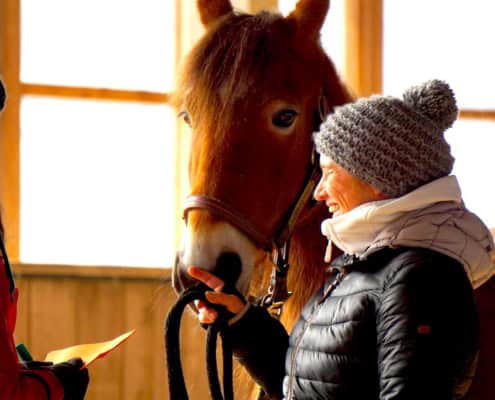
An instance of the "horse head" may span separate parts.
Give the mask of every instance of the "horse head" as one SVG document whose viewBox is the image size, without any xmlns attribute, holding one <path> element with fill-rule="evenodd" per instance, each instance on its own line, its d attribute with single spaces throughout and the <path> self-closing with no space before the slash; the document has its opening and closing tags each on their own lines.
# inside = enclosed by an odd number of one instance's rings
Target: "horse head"
<svg viewBox="0 0 495 400">
<path fill-rule="evenodd" d="M 300 0 L 295 9 L 286 18 L 279 14 L 264 12 L 252 15 L 235 12 L 229 0 L 197 0 L 197 6 L 206 32 L 189 54 L 180 72 L 174 103 L 179 113 L 191 128 L 191 147 L 188 171 L 192 195 L 186 201 L 184 216 L 187 226 L 182 245 L 177 254 L 174 270 L 174 286 L 180 290 L 193 284 L 186 273 L 187 266 L 194 265 L 220 275 L 246 294 L 254 269 L 271 249 L 295 200 L 303 187 L 312 155 L 312 134 L 321 120 L 321 114 L 330 111 L 332 106 L 349 100 L 348 94 L 339 80 L 332 62 L 321 48 L 319 36 L 329 5 L 329 0 Z"/>
</svg>

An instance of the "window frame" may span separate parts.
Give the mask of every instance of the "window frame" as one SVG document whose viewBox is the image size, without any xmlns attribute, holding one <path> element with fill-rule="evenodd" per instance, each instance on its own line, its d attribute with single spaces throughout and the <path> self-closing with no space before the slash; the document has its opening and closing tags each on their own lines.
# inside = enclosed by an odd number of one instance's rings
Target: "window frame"
<svg viewBox="0 0 495 400">
<path fill-rule="evenodd" d="M 346 65 L 344 81 L 346 82 L 357 97 L 368 96 L 378 93 L 382 93 L 383 73 L 383 0 L 344 0 L 345 4 L 345 20 L 346 27 L 345 38 L 346 57 L 345 61 Z M 495 121 L 495 103 L 491 109 L 461 108 L 458 118 L 465 119 L 486 120 Z"/>
<path fill-rule="evenodd" d="M 69 99 L 148 103 L 149 104 L 167 104 L 169 96 L 168 92 L 153 92 L 137 90 L 128 90 L 71 86 L 31 83 L 22 82 L 20 78 L 20 34 L 21 0 L 10 0 L 0 4 L 0 72 L 7 87 L 8 97 L 7 105 L 0 120 L 0 172 L 0 199 L 2 218 L 6 234 L 6 245 L 11 262 L 15 264 L 21 264 L 20 259 L 20 104 L 23 96 L 35 96 L 52 97 L 60 99 Z M 183 52 L 182 34 L 181 29 L 177 29 L 174 60 L 175 69 Z M 176 10 L 176 19 L 179 23 L 183 13 L 181 0 L 175 0 Z M 175 161 L 175 170 L 180 171 L 179 164 L 181 160 L 178 156 Z M 153 269 L 155 268 L 134 268 L 138 270 Z M 37 264 L 27 264 L 33 267 Z M 183 24 L 177 23 L 178 28 Z M 176 176 L 176 182 L 180 179 Z M 180 132 L 176 131 L 177 137 Z"/>
<path fill-rule="evenodd" d="M 140 102 L 155 104 L 167 104 L 170 93 L 141 91 L 26 83 L 20 80 L 20 24 L 21 0 L 8 0 L 0 3 L 0 73 L 8 90 L 8 104 L 0 119 L 0 200 L 2 219 L 6 233 L 6 245 L 11 263 L 20 265 L 26 270 L 35 270 L 39 264 L 21 264 L 20 257 L 20 103 L 23 96 L 45 96 L 63 99 L 77 99 L 108 100 L 122 102 Z M 175 0 L 176 14 L 175 68 L 203 32 L 195 2 Z M 190 142 L 187 128 L 182 124 L 178 124 L 175 132 L 177 145 L 175 164 L 175 192 L 176 216 L 180 215 L 182 201 L 189 191 L 187 172 L 187 164 Z M 233 0 L 234 7 L 247 12 L 255 12 L 262 9 L 277 10 L 277 0 Z M 84 268 L 93 268 L 98 275 L 122 274 L 122 267 L 104 267 L 84 266 Z M 128 274 L 149 274 L 156 275 L 158 268 L 141 268 L 125 267 Z M 180 218 L 176 218 L 175 234 L 176 248 L 180 241 L 182 222 Z M 79 266 L 74 266 L 73 271 L 82 276 L 87 273 Z M 64 268 L 54 267 L 50 268 L 58 274 L 63 274 Z"/>
<path fill-rule="evenodd" d="M 20 102 L 23 95 L 48 96 L 68 99 L 72 98 L 129 102 L 135 101 L 158 104 L 166 104 L 169 94 L 164 92 L 154 92 L 76 87 L 26 83 L 20 81 L 20 0 L 8 0 L 0 3 L 0 72 L 8 89 L 8 105 L 0 118 L 0 191 L 0 199 L 2 218 L 6 232 L 6 245 L 12 262 L 19 264 L 20 229 Z M 383 59 L 383 0 L 340 0 L 345 2 L 344 69 L 342 78 L 356 98 L 382 92 Z M 204 31 L 200 23 L 195 2 L 175 0 L 176 6 L 176 35 L 175 68 L 179 66 L 180 61 Z M 184 124 L 177 124 L 176 135 L 176 158 L 175 193 L 176 215 L 180 216 L 180 206 L 189 189 L 187 173 L 187 164 L 190 141 L 190 137 Z M 234 7 L 252 13 L 265 9 L 276 11 L 278 7 L 278 0 L 233 0 Z M 463 119 L 486 120 L 495 121 L 495 108 L 493 109 L 461 109 L 459 117 Z M 179 244 L 182 225 L 181 218 L 176 218 L 176 248 Z"/>
</svg>

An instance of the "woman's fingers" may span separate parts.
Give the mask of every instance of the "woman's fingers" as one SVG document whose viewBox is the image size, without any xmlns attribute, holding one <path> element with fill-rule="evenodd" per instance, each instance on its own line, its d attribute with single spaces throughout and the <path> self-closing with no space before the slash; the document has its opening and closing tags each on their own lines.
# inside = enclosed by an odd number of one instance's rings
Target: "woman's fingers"
<svg viewBox="0 0 495 400">
<path fill-rule="evenodd" d="M 200 323 L 207 324 L 211 324 L 215 322 L 218 316 L 218 314 L 215 309 L 207 308 L 200 308 L 198 312 L 198 319 Z"/>
<path fill-rule="evenodd" d="M 209 291 L 204 294 L 209 303 L 221 305 L 225 307 L 229 311 L 235 314 L 243 310 L 245 305 L 237 296 L 220 292 L 215 292 Z M 194 302 L 195 306 L 200 314 L 203 312 L 205 313 L 207 312 L 203 310 L 216 311 L 207 305 L 208 304 L 201 300 L 195 300 Z"/>
<path fill-rule="evenodd" d="M 236 314 L 242 311 L 245 305 L 236 295 L 227 294 L 219 292 L 206 292 L 205 295 L 207 300 L 211 303 L 221 305 L 225 307 L 229 312 Z"/>
<path fill-rule="evenodd" d="M 214 290 L 214 292 L 208 290 L 205 294 L 207 301 L 213 304 L 217 304 L 223 306 L 232 313 L 236 314 L 242 311 L 245 305 L 237 296 L 221 292 L 224 285 L 224 283 L 221 279 L 210 273 L 195 266 L 188 267 L 188 272 L 190 276 L 203 283 Z M 218 316 L 217 311 L 201 300 L 196 300 L 194 303 L 198 311 L 198 318 L 201 324 L 202 322 L 207 324 L 215 322 Z"/>
<path fill-rule="evenodd" d="M 208 324 L 213 323 L 217 319 L 218 315 L 217 311 L 212 308 L 207 306 L 207 305 L 204 301 L 200 300 L 195 300 L 194 303 L 198 312 L 198 318 L 200 323 Z"/>
<path fill-rule="evenodd" d="M 219 292 L 223 289 L 224 283 L 221 279 L 210 273 L 195 266 L 188 267 L 188 272 L 190 276 L 205 284 L 214 290 Z"/>
</svg>

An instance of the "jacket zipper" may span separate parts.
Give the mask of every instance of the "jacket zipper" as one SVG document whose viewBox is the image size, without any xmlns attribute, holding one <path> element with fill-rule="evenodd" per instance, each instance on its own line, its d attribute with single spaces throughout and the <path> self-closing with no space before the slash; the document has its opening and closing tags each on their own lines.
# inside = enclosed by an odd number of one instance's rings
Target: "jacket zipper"
<svg viewBox="0 0 495 400">
<path fill-rule="evenodd" d="M 325 300 L 328 298 L 333 291 L 341 282 L 346 274 L 346 270 L 341 270 L 334 280 L 325 291 L 321 297 L 317 302 L 313 310 L 305 324 L 301 333 L 297 341 L 292 354 L 291 359 L 291 364 L 289 374 L 288 391 L 288 395 L 287 400 L 293 400 L 293 385 L 295 377 L 295 367 L 296 357 L 303 338 L 316 314 Z"/>
</svg>

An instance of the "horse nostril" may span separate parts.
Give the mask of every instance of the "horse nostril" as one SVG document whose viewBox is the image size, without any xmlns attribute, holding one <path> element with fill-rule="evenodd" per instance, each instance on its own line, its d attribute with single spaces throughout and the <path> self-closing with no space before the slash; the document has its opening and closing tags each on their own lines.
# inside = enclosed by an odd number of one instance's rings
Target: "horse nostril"
<svg viewBox="0 0 495 400">
<path fill-rule="evenodd" d="M 234 286 L 238 279 L 240 275 L 241 271 L 241 260 L 238 254 L 230 252 L 227 252 L 220 254 L 217 260 L 214 272 L 214 274 L 223 280 L 225 284 L 230 286 Z"/>
<path fill-rule="evenodd" d="M 172 286 L 178 294 L 192 286 L 198 283 L 191 277 L 187 273 L 186 267 L 181 261 L 181 256 L 180 252 L 177 252 L 173 269 L 172 274 Z"/>
</svg>

